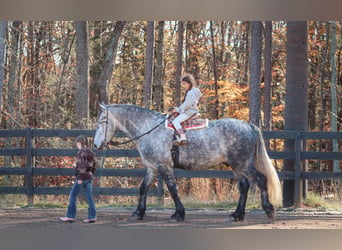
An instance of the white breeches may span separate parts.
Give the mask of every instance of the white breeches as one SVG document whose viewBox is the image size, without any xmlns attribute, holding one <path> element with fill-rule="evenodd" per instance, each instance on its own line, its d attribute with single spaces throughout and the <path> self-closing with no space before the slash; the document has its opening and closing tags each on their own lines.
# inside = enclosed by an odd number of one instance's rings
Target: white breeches
<svg viewBox="0 0 342 250">
<path fill-rule="evenodd" d="M 180 114 L 174 119 L 172 123 L 173 123 L 173 124 L 176 129 L 180 129 L 182 128 L 181 123 L 185 121 L 191 117 L 193 115 L 190 115 L 190 116 L 183 113 L 181 114 Z"/>
</svg>

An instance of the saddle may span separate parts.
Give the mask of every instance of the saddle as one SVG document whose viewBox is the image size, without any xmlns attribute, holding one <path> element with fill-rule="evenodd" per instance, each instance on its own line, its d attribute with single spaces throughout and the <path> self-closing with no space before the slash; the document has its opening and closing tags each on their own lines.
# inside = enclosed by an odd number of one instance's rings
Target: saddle
<svg viewBox="0 0 342 250">
<path fill-rule="evenodd" d="M 208 127 L 208 122 L 209 120 L 205 118 L 200 118 L 200 116 L 199 114 L 195 114 L 195 115 L 191 117 L 187 120 L 182 123 L 181 124 L 184 131 L 195 130 L 206 128 Z M 165 127 L 172 130 L 176 130 L 175 129 L 172 122 L 179 114 L 180 113 L 173 113 L 165 122 Z"/>
</svg>

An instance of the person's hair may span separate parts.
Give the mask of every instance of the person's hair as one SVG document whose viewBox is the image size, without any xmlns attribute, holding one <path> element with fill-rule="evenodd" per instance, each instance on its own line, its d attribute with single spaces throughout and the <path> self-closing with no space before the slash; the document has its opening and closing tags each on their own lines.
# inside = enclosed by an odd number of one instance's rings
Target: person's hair
<svg viewBox="0 0 342 250">
<path fill-rule="evenodd" d="M 76 143 L 80 143 L 81 145 L 81 147 L 86 147 L 87 145 L 87 137 L 83 135 L 79 135 L 76 139 Z"/>
<path fill-rule="evenodd" d="M 187 73 L 183 75 L 181 79 L 181 81 L 183 81 L 189 83 L 191 85 L 190 89 L 194 87 L 196 87 L 196 83 L 195 79 L 192 74 L 188 73 Z"/>
<path fill-rule="evenodd" d="M 184 82 L 182 81 L 189 83 L 191 85 L 189 89 L 189 90 L 185 91 L 187 92 L 184 95 L 184 99 L 183 97 L 182 104 L 185 100 L 186 96 L 188 92 L 190 90 L 193 88 L 194 87 L 196 87 L 196 83 L 195 79 L 192 74 L 188 73 L 184 74 L 181 78 L 181 82 Z"/>
</svg>

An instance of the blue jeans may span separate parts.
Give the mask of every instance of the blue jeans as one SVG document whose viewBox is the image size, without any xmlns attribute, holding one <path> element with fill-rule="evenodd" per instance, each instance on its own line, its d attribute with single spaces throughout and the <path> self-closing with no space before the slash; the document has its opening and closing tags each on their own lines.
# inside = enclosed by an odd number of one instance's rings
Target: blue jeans
<svg viewBox="0 0 342 250">
<path fill-rule="evenodd" d="M 93 200 L 92 193 L 92 184 L 93 180 L 85 180 L 81 183 L 83 184 L 78 184 L 77 179 L 76 179 L 70 193 L 70 198 L 67 213 L 67 217 L 71 218 L 75 218 L 76 216 L 76 199 L 78 194 L 81 189 L 82 186 L 85 192 L 85 196 L 88 203 L 88 219 L 96 219 L 96 209 L 95 204 Z"/>
</svg>

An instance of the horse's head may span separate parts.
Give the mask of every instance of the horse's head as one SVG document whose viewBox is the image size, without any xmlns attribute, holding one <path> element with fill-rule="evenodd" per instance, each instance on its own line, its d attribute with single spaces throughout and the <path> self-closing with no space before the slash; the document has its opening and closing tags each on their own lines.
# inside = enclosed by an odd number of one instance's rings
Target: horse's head
<svg viewBox="0 0 342 250">
<path fill-rule="evenodd" d="M 109 143 L 116 132 L 113 119 L 110 119 L 107 106 L 100 104 L 101 112 L 101 113 L 98 120 L 97 127 L 94 138 L 94 144 L 95 148 L 100 149 L 102 149 L 104 145 L 107 145 Z"/>
</svg>

